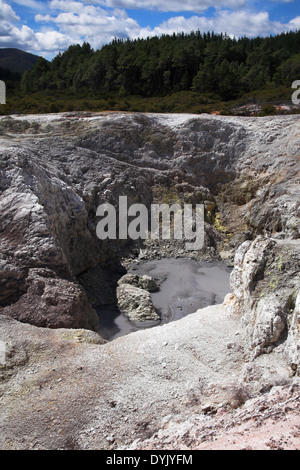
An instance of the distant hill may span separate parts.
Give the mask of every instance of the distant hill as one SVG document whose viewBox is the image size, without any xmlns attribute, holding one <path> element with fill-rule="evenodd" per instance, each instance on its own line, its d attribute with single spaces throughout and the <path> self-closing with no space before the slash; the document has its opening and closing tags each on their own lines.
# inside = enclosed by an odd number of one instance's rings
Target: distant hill
<svg viewBox="0 0 300 470">
<path fill-rule="evenodd" d="M 39 57 L 35 55 L 28 53 L 18 49 L 10 48 L 4 48 L 0 50 L 0 68 L 8 70 L 11 72 L 21 74 L 27 70 L 32 70 Z"/>
</svg>

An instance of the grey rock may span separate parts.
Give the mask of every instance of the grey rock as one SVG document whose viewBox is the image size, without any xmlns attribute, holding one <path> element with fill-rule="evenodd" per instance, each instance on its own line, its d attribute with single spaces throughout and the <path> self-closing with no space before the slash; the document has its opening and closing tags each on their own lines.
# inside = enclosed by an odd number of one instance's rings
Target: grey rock
<svg viewBox="0 0 300 470">
<path fill-rule="evenodd" d="M 149 292 L 145 290 L 130 284 L 123 283 L 117 287 L 117 293 L 118 305 L 122 313 L 124 313 L 130 321 L 135 322 L 143 322 L 150 321 L 159 322 L 160 318 L 156 312 Z"/>
<path fill-rule="evenodd" d="M 156 282 L 151 276 L 147 275 L 143 275 L 141 276 L 129 273 L 128 273 L 118 280 L 118 285 L 125 284 L 130 284 L 153 293 L 155 291 L 158 289 Z"/>
<path fill-rule="evenodd" d="M 262 351 L 267 350 L 267 347 L 279 341 L 282 335 L 286 330 L 286 314 L 281 299 L 274 298 L 274 295 L 271 294 L 260 300 L 255 310 L 255 326 L 251 325 L 251 330 L 248 326 L 247 330 L 251 336 L 251 346 L 255 351 L 255 355 Z"/>
<path fill-rule="evenodd" d="M 241 314 L 245 340 L 252 358 L 270 351 L 284 342 L 286 352 L 290 363 L 299 364 L 299 333 L 298 320 L 299 300 L 295 300 L 297 296 L 300 283 L 300 258 L 299 253 L 300 241 L 294 240 L 276 240 L 266 239 L 260 236 L 252 242 L 245 241 L 237 251 L 235 258 L 235 265 L 231 275 L 231 287 L 238 305 L 238 310 Z"/>
<path fill-rule="evenodd" d="M 289 333 L 286 343 L 285 349 L 285 353 L 287 357 L 288 362 L 291 366 L 293 371 L 299 375 L 300 375 L 300 291 L 297 296 L 294 309 L 291 313 Z"/>
</svg>

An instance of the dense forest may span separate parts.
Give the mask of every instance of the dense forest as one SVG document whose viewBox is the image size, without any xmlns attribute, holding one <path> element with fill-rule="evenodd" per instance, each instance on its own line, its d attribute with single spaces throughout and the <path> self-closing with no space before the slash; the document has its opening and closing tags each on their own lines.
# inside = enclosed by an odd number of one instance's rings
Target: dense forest
<svg viewBox="0 0 300 470">
<path fill-rule="evenodd" d="M 68 50 L 59 54 L 50 62 L 42 58 L 38 59 L 33 70 L 24 72 L 20 85 L 20 96 L 27 97 L 37 95 L 40 100 L 44 97 L 54 97 L 66 100 L 85 98 L 92 101 L 85 101 L 85 108 L 96 107 L 94 99 L 109 99 L 109 108 L 115 108 L 122 101 L 125 108 L 129 106 L 131 97 L 150 103 L 152 98 L 163 98 L 164 104 L 167 96 L 192 94 L 192 101 L 197 96 L 202 103 L 215 102 L 225 103 L 262 90 L 268 90 L 263 96 L 267 100 L 287 98 L 292 82 L 300 78 L 300 32 L 291 32 L 265 38 L 259 37 L 251 39 L 246 37 L 235 39 L 224 34 L 204 33 L 198 32 L 176 34 L 144 39 L 130 40 L 115 39 L 111 44 L 103 46 L 100 50 L 94 51 L 88 43 L 70 46 Z M 59 105 L 51 103 L 54 112 Z"/>
</svg>

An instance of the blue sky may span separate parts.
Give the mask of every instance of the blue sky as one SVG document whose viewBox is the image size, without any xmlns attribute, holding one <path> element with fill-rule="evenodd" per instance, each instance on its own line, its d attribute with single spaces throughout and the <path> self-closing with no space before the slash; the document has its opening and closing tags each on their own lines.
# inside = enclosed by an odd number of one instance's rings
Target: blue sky
<svg viewBox="0 0 300 470">
<path fill-rule="evenodd" d="M 96 50 L 116 37 L 132 39 L 183 31 L 187 33 L 193 30 L 223 32 L 236 37 L 245 35 L 251 37 L 260 35 L 262 36 L 300 29 L 300 0 L 268 0 L 263 2 L 258 0 L 112 0 L 0 0 L 0 47 L 14 47 L 43 56 L 49 59 L 68 48 L 69 44 L 89 42 Z"/>
</svg>

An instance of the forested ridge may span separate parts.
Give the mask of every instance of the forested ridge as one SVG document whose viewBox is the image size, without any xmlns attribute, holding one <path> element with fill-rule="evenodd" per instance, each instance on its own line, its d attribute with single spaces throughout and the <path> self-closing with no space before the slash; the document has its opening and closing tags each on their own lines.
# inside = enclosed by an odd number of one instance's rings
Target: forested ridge
<svg viewBox="0 0 300 470">
<path fill-rule="evenodd" d="M 202 97 L 202 102 L 216 101 L 225 102 L 238 99 L 252 92 L 268 89 L 272 98 L 286 96 L 285 92 L 295 80 L 300 79 L 300 31 L 284 33 L 276 36 L 251 38 L 232 38 L 224 34 L 205 33 L 197 32 L 176 34 L 144 39 L 128 40 L 115 39 L 112 43 L 104 46 L 95 52 L 87 42 L 82 45 L 71 45 L 67 51 L 59 54 L 50 62 L 40 57 L 33 70 L 24 72 L 20 85 L 21 96 L 31 96 L 38 94 L 40 101 L 43 96 L 62 97 L 76 98 L 83 97 L 93 100 L 97 98 L 110 99 L 110 108 L 123 99 L 123 106 L 129 106 L 124 98 L 133 96 L 145 99 L 169 96 L 173 94 L 188 92 L 196 96 Z"/>
<path fill-rule="evenodd" d="M 8 70 L 12 73 L 16 73 L 21 75 L 27 70 L 31 70 L 34 66 L 39 57 L 30 53 L 18 49 L 12 48 L 0 48 L 0 68 Z"/>
</svg>

